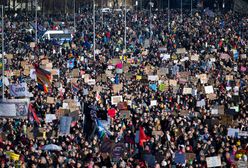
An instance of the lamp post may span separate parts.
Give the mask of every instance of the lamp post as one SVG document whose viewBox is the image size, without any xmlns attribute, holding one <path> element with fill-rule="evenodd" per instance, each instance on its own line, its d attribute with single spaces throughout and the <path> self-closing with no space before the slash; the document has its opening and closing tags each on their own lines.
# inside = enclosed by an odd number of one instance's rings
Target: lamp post
<svg viewBox="0 0 248 168">
<path fill-rule="evenodd" d="M 35 41 L 37 45 L 38 41 L 38 25 L 37 14 L 37 9 L 38 11 L 37 7 L 38 9 L 38 4 L 37 0 L 35 0 Z"/>
<path fill-rule="evenodd" d="M 96 34 L 95 28 L 96 30 L 95 26 L 96 28 L 95 23 L 95 0 L 93 0 L 93 57 L 95 62 L 95 47 L 96 49 L 95 40 L 95 35 L 96 37 L 95 32 Z"/>
<path fill-rule="evenodd" d="M 170 0 L 168 0 L 168 31 L 170 31 Z"/>
<path fill-rule="evenodd" d="M 1 5 L 2 10 L 1 11 L 2 15 L 1 13 L 2 17 L 2 99 L 3 101 L 5 97 L 4 92 L 5 91 L 4 78 L 5 64 L 4 66 L 5 61 L 4 60 L 4 7 L 5 6 Z"/>
<path fill-rule="evenodd" d="M 124 27 L 125 25 L 124 30 L 125 28 L 124 33 L 124 49 L 122 58 L 124 61 L 124 55 L 126 52 L 127 46 L 126 45 L 127 31 L 126 17 L 126 0 L 124 0 L 124 5 L 125 9 L 124 16 L 125 14 L 124 19 Z"/>
</svg>

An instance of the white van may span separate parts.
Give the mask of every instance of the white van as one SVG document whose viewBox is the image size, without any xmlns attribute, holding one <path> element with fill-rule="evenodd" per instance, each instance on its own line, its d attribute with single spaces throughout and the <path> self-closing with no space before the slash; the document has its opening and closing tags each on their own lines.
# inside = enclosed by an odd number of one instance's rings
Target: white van
<svg viewBox="0 0 248 168">
<path fill-rule="evenodd" d="M 62 43 L 66 40 L 67 41 L 71 41 L 73 37 L 71 33 L 63 31 L 64 30 L 49 30 L 47 31 L 46 31 L 42 37 L 44 39 L 53 40 L 57 40 L 57 41 Z"/>
</svg>

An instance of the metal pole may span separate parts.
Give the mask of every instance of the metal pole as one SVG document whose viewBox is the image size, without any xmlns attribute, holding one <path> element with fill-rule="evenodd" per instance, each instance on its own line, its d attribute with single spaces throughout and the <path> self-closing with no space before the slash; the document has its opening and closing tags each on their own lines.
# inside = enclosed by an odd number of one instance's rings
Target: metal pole
<svg viewBox="0 0 248 168">
<path fill-rule="evenodd" d="M 103 19 L 104 15 L 103 17 L 103 12 L 101 12 L 102 16 L 102 27 L 103 25 L 104 17 Z M 101 0 L 101 7 L 103 10 L 103 0 Z"/>
<path fill-rule="evenodd" d="M 183 20 L 182 19 L 182 0 L 181 1 L 181 24 Z"/>
<path fill-rule="evenodd" d="M 35 0 L 35 41 L 37 45 L 38 41 L 38 34 L 37 36 L 38 32 L 38 26 L 37 13 L 37 9 L 38 5 L 37 0 Z"/>
<path fill-rule="evenodd" d="M 75 2 L 76 4 L 75 0 L 74 1 L 74 34 L 76 31 L 76 5 Z"/>
<path fill-rule="evenodd" d="M 170 31 L 170 0 L 168 0 L 168 31 Z"/>
<path fill-rule="evenodd" d="M 150 1 L 149 5 L 150 4 L 150 20 L 149 18 L 150 22 L 150 41 L 152 36 L 151 33 L 151 26 L 152 22 L 151 24 L 152 20 L 152 16 L 151 18 L 152 13 L 151 12 L 152 12 L 151 9 L 152 7 L 151 0 Z"/>
<path fill-rule="evenodd" d="M 5 89 L 4 80 L 4 73 L 5 69 L 4 60 L 4 6 L 2 5 L 1 4 L 2 10 L 1 14 L 2 12 L 2 99 L 3 101 L 5 97 L 4 93 Z"/>
<path fill-rule="evenodd" d="M 192 15 L 192 9 L 193 7 L 192 0 L 191 1 L 191 17 Z"/>
<path fill-rule="evenodd" d="M 125 23 L 124 38 L 124 49 L 122 59 L 124 59 L 124 55 L 126 52 L 126 40 L 127 36 L 127 32 L 126 28 L 127 30 L 126 19 L 126 0 L 125 1 L 124 3 L 125 7 L 125 18 L 123 19 L 125 19 L 124 23 Z"/>
<path fill-rule="evenodd" d="M 95 42 L 95 32 L 96 34 L 95 28 L 96 30 L 95 25 L 95 0 L 93 0 L 93 32 L 94 30 L 93 35 L 93 52 L 94 62 L 95 60 L 95 47 L 96 49 Z"/>
</svg>

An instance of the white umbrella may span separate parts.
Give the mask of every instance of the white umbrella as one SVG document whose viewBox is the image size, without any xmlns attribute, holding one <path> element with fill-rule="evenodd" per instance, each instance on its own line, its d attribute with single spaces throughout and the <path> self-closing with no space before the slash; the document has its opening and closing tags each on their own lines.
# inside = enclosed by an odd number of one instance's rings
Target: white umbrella
<svg viewBox="0 0 248 168">
<path fill-rule="evenodd" d="M 47 145 L 46 145 L 41 149 L 46 150 L 53 150 L 58 151 L 62 150 L 62 147 L 54 144 L 49 144 Z"/>
</svg>

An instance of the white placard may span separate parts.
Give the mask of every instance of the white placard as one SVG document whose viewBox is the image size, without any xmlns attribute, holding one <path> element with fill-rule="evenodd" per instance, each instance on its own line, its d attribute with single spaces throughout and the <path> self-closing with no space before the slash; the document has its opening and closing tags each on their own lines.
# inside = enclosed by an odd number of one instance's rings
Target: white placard
<svg viewBox="0 0 248 168">
<path fill-rule="evenodd" d="M 206 157 L 207 166 L 208 168 L 213 167 L 217 167 L 221 166 L 221 160 L 220 156 L 214 156 L 212 157 Z"/>
<path fill-rule="evenodd" d="M 162 54 L 159 56 L 163 59 L 161 60 L 166 60 L 170 59 L 170 55 L 168 54 Z"/>
<path fill-rule="evenodd" d="M 116 105 L 120 102 L 123 102 L 123 97 L 121 96 L 112 96 L 111 99 L 111 103 L 112 105 Z"/>
<path fill-rule="evenodd" d="M 238 136 L 241 136 L 248 137 L 248 131 L 239 131 Z"/>
<path fill-rule="evenodd" d="M 148 75 L 148 80 L 153 81 L 158 81 L 159 80 L 158 75 Z"/>
<path fill-rule="evenodd" d="M 192 88 L 185 88 L 184 86 L 183 91 L 183 95 L 192 94 Z"/>
<path fill-rule="evenodd" d="M 211 112 L 212 115 L 218 115 L 218 109 L 212 109 Z"/>
<path fill-rule="evenodd" d="M 96 83 L 95 79 L 89 79 L 87 83 L 89 84 L 87 85 L 95 85 Z"/>
<path fill-rule="evenodd" d="M 9 117 L 20 118 L 27 117 L 28 113 L 28 108 L 29 100 L 27 99 L 11 99 L 0 103 L 0 116 L 3 117 Z"/>
<path fill-rule="evenodd" d="M 10 95 L 13 97 L 23 97 L 27 96 L 28 90 L 27 91 L 28 87 L 27 89 L 27 83 L 22 83 L 15 85 L 16 84 L 10 85 Z"/>
<path fill-rule="evenodd" d="M 214 93 L 213 86 L 211 84 L 210 86 L 206 86 L 204 87 L 205 89 L 205 93 L 208 94 Z"/>
<path fill-rule="evenodd" d="M 237 134 L 238 136 L 239 130 L 240 129 L 229 128 L 228 127 L 228 132 L 227 136 L 232 137 L 236 137 Z"/>
<path fill-rule="evenodd" d="M 150 102 L 150 106 L 156 106 L 157 104 L 157 100 L 151 100 Z"/>
<path fill-rule="evenodd" d="M 54 114 L 46 114 L 46 118 L 45 119 L 46 123 L 49 123 L 53 121 L 54 120 L 56 120 L 56 115 Z"/>
</svg>

